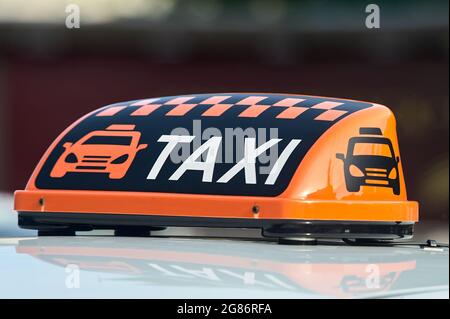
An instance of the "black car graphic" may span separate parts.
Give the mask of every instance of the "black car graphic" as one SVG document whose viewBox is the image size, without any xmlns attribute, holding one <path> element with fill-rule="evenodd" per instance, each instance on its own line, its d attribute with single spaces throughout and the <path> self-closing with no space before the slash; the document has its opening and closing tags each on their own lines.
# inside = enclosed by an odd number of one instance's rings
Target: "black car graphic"
<svg viewBox="0 0 450 319">
<path fill-rule="evenodd" d="M 387 138 L 383 137 L 380 128 L 360 128 L 360 136 L 350 138 L 348 143 L 347 154 L 337 153 L 336 157 L 344 161 L 344 171 L 347 191 L 352 192 L 358 192 L 361 186 L 387 187 L 392 188 L 395 195 L 400 195 L 400 188 L 398 164 L 400 160 L 395 154 L 391 141 Z"/>
</svg>

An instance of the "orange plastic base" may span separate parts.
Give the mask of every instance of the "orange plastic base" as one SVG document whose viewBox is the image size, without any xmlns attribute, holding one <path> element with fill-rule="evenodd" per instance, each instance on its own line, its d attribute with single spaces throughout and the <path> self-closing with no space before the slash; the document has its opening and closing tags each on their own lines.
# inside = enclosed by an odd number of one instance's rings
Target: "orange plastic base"
<svg viewBox="0 0 450 319">
<path fill-rule="evenodd" d="M 157 193 L 115 192 L 52 190 L 27 190 L 15 192 L 15 210 L 20 211 L 35 212 L 117 214 L 204 217 L 239 218 L 322 220 L 369 221 L 418 222 L 418 203 L 413 201 L 390 201 L 334 200 L 330 201 L 320 200 L 294 200 L 282 197 L 255 197 L 181 194 Z"/>
</svg>

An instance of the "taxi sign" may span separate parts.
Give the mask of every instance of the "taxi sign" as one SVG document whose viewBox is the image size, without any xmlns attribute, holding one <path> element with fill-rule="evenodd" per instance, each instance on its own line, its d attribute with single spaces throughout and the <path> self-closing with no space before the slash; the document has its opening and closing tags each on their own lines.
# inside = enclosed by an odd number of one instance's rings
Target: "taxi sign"
<svg viewBox="0 0 450 319">
<path fill-rule="evenodd" d="M 92 112 L 71 125 L 54 141 L 38 164 L 25 189 L 15 193 L 15 208 L 19 213 L 19 225 L 24 228 L 38 229 L 42 235 L 47 232 L 66 233 L 99 228 L 147 230 L 170 226 L 188 226 L 260 228 L 267 237 L 323 237 L 385 239 L 410 238 L 418 218 L 418 203 L 407 199 L 394 115 L 387 107 L 372 103 L 341 99 L 300 95 L 221 93 L 217 94 L 199 94 L 143 99 L 109 105 Z"/>
</svg>

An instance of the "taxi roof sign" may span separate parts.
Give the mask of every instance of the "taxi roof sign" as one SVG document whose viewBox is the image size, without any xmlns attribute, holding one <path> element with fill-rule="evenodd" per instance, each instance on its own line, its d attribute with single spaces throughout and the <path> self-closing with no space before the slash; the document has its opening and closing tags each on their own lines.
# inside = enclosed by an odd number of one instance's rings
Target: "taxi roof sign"
<svg viewBox="0 0 450 319">
<path fill-rule="evenodd" d="M 90 113 L 67 128 L 51 145 L 37 166 L 25 189 L 15 193 L 15 207 L 19 212 L 19 223 L 21 227 L 45 230 L 64 229 L 68 230 L 104 228 L 120 229 L 137 227 L 146 230 L 163 226 L 203 226 L 261 228 L 265 236 L 284 237 L 320 237 L 393 239 L 411 237 L 414 223 L 418 220 L 418 204 L 407 199 L 396 133 L 395 118 L 387 107 L 372 103 L 341 99 L 300 95 L 271 94 L 217 93 L 144 99 L 110 105 Z"/>
</svg>

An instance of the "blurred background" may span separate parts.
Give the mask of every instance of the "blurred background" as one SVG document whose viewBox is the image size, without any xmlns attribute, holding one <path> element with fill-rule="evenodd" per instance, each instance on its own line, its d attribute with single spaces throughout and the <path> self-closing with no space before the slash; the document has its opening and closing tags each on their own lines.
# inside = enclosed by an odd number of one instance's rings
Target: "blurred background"
<svg viewBox="0 0 450 319">
<path fill-rule="evenodd" d="M 84 114 L 103 105 L 124 100 L 178 94 L 237 91 L 295 93 L 367 100 L 387 105 L 393 109 L 398 121 L 398 131 L 409 198 L 420 201 L 422 222 L 419 226 L 419 238 L 433 236 L 448 242 L 449 159 L 448 155 L 449 123 L 449 15 L 448 0 L 418 1 L 375 1 L 380 9 L 380 28 L 366 28 L 366 9 L 370 1 L 212 0 L 0 0 L 0 189 L 1 193 L 0 232 L 6 233 L 6 219 L 14 225 L 11 212 L 11 192 L 24 187 L 35 165 L 47 147 L 65 127 Z M 80 28 L 66 28 L 66 9 L 68 4 L 76 4 L 80 11 Z"/>
</svg>

